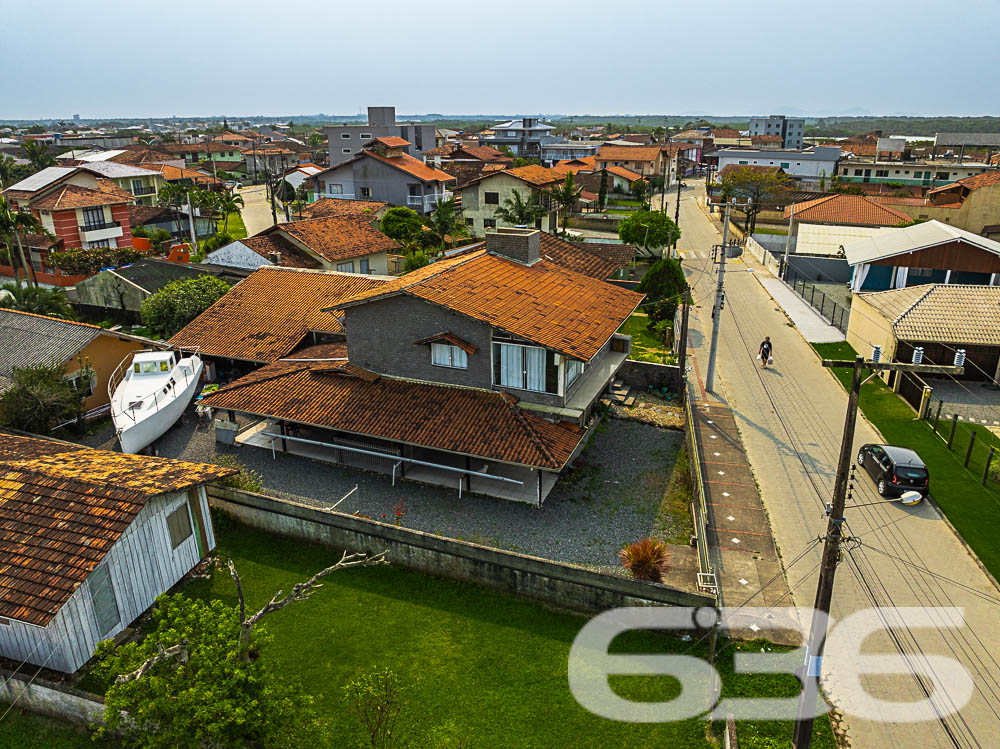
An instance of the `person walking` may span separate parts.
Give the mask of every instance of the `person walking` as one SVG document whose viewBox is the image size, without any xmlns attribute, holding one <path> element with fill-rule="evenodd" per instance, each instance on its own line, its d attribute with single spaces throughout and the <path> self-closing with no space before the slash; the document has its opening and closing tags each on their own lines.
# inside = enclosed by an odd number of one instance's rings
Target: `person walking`
<svg viewBox="0 0 1000 749">
<path fill-rule="evenodd" d="M 766 336 L 764 340 L 760 344 L 758 356 L 762 363 L 762 367 L 767 367 L 770 362 L 773 348 L 769 336 Z"/>
</svg>

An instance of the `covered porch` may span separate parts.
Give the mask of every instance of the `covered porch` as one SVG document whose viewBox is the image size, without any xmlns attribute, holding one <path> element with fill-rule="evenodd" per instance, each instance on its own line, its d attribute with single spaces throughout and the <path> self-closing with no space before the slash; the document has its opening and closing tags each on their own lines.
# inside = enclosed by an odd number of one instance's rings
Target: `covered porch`
<svg viewBox="0 0 1000 749">
<path fill-rule="evenodd" d="M 276 460 L 279 453 L 286 453 L 334 464 L 391 475 L 394 486 L 397 481 L 407 480 L 452 489 L 461 497 L 468 493 L 532 504 L 540 507 L 559 479 L 558 473 L 488 459 L 340 432 L 334 430 L 264 418 L 252 423 L 235 437 L 235 444 L 269 450 Z"/>
</svg>

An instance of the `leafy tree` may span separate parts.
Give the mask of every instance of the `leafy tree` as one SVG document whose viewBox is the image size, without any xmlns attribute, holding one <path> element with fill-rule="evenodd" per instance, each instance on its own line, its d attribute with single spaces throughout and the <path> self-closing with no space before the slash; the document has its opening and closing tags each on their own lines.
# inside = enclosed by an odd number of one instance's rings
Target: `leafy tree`
<svg viewBox="0 0 1000 749">
<path fill-rule="evenodd" d="M 647 211 L 636 211 L 621 221 L 618 226 L 618 232 L 622 242 L 635 245 L 647 249 L 651 247 L 665 247 L 676 241 L 681 235 L 680 230 L 672 220 L 662 213 Z"/>
<path fill-rule="evenodd" d="M 281 179 L 281 180 L 276 193 L 278 200 L 284 204 L 293 202 L 295 199 L 295 189 L 287 180 Z"/>
<path fill-rule="evenodd" d="M 576 204 L 579 198 L 582 188 L 576 188 L 574 181 L 574 174 L 568 173 L 565 178 L 563 184 L 559 187 L 553 187 L 548 192 L 550 199 L 561 207 L 563 211 L 562 223 L 564 235 L 568 227 L 569 213 Z"/>
<path fill-rule="evenodd" d="M 310 134 L 307 141 L 309 146 L 313 148 L 317 148 L 326 142 L 326 138 L 324 134 L 317 132 L 315 132 Z"/>
<path fill-rule="evenodd" d="M 206 275 L 191 279 L 172 282 L 144 300 L 141 309 L 141 316 L 144 326 L 167 338 L 172 336 L 219 299 L 228 291 L 229 287 L 225 282 L 215 277 Z"/>
<path fill-rule="evenodd" d="M 723 203 L 735 198 L 739 203 L 745 203 L 749 198 L 751 202 L 745 210 L 747 232 L 751 234 L 755 231 L 757 217 L 760 212 L 774 205 L 776 198 L 788 180 L 785 174 L 742 165 L 721 176 L 721 180 Z"/>
<path fill-rule="evenodd" d="M 160 595 L 152 614 L 152 631 L 140 642 L 132 642 L 116 648 L 112 641 L 104 641 L 97 647 L 95 675 L 110 684 L 105 696 L 104 724 L 96 730 L 98 738 L 122 732 L 131 745 L 160 749 L 179 747 L 273 747 L 332 746 L 330 737 L 322 736 L 311 699 L 279 676 L 266 657 L 271 639 L 260 622 L 266 615 L 309 597 L 321 585 L 320 578 L 345 568 L 385 563 L 384 555 L 344 554 L 339 561 L 296 586 L 285 596 L 281 590 L 256 613 L 248 614 L 239 575 L 230 559 L 228 567 L 237 589 L 238 607 L 215 600 L 208 602 L 180 595 Z"/>
<path fill-rule="evenodd" d="M 602 169 L 602 174 L 599 188 L 598 199 L 598 206 L 602 211 L 607 205 L 608 181 L 608 175 L 606 169 Z"/>
<path fill-rule="evenodd" d="M 645 180 L 639 178 L 630 183 L 629 189 L 632 196 L 646 205 L 648 192 L 648 185 Z"/>
<path fill-rule="evenodd" d="M 514 190 L 509 198 L 505 198 L 503 205 L 494 211 L 495 218 L 513 226 L 522 226 L 533 227 L 538 219 L 544 216 L 548 212 L 541 202 L 536 192 L 532 194 L 526 201 L 518 190 Z"/>
<path fill-rule="evenodd" d="M 425 220 L 425 224 L 428 230 L 425 234 L 430 234 L 435 242 L 448 246 L 447 237 L 466 233 L 465 227 L 461 222 L 460 212 L 456 210 L 455 198 L 451 198 L 447 200 L 438 200 L 435 209 Z"/>
<path fill-rule="evenodd" d="M 665 258 L 654 263 L 645 273 L 636 288 L 638 292 L 646 295 L 646 302 L 654 302 L 668 298 L 679 298 L 684 294 L 687 288 L 687 281 L 679 261 L 671 258 Z"/>
<path fill-rule="evenodd" d="M 1 190 L 14 183 L 14 178 L 15 170 L 17 165 L 13 159 L 6 155 L 0 153 L 0 190 Z"/>
<path fill-rule="evenodd" d="M 9 377 L 11 384 L 0 396 L 0 425 L 38 434 L 47 434 L 54 426 L 72 419 L 77 419 L 82 415 L 84 392 L 75 388 L 66 378 L 65 366 L 60 363 L 49 363 L 20 368 L 13 368 Z"/>
<path fill-rule="evenodd" d="M 225 232 L 221 232 L 205 240 L 203 252 L 198 254 L 202 255 L 208 252 L 212 252 L 235 241 L 234 237 Z"/>
<path fill-rule="evenodd" d="M 95 273 L 104 268 L 124 266 L 134 262 L 142 257 L 141 253 L 130 247 L 120 247 L 116 248 L 93 248 L 89 249 L 75 248 L 49 253 L 49 263 L 53 266 L 70 275 L 87 275 Z"/>
<path fill-rule="evenodd" d="M 414 242 L 419 236 L 423 226 L 419 215 L 414 210 L 404 207 L 394 207 L 387 210 L 380 221 L 380 231 L 398 242 Z"/>
<path fill-rule="evenodd" d="M 404 274 L 425 266 L 429 264 L 429 257 L 427 253 L 419 251 L 408 253 L 407 254 L 404 261 L 403 270 Z"/>
<path fill-rule="evenodd" d="M 540 165 L 541 163 L 540 159 L 533 157 L 515 157 L 511 165 L 511 168 L 515 168 L 532 165 Z"/>
<path fill-rule="evenodd" d="M 22 142 L 21 146 L 22 150 L 34 169 L 38 171 L 54 164 L 55 160 L 49 151 L 48 145 L 40 141 L 34 140 Z"/>
<path fill-rule="evenodd" d="M 25 131 L 29 134 L 44 134 L 46 131 L 42 125 L 38 124 L 33 124 Z"/>
</svg>

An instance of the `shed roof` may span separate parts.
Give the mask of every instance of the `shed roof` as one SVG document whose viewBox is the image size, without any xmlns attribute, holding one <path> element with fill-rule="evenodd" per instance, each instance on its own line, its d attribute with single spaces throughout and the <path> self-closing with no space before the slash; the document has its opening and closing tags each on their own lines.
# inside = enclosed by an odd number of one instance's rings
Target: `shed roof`
<svg viewBox="0 0 1000 749">
<path fill-rule="evenodd" d="M 208 464 L 111 452 L 5 433 L 0 437 L 0 616 L 43 627 L 48 624 L 100 562 L 149 500 L 163 493 L 187 489 L 235 473 L 234 469 Z"/>
<path fill-rule="evenodd" d="M 1000 255 L 1000 242 L 975 234 L 935 220 L 925 222 L 906 227 L 883 229 L 869 238 L 846 244 L 844 250 L 849 264 L 854 265 L 913 252 L 954 241 L 960 241 L 984 251 Z"/>
<path fill-rule="evenodd" d="M 955 344 L 1000 346 L 1000 286 L 945 284 L 930 284 L 887 291 L 863 293 L 859 296 L 890 321 L 894 333 L 899 340 Z"/>
<path fill-rule="evenodd" d="M 12 310 L 0 308 L 0 386 L 6 381 L 14 368 L 39 365 L 53 362 L 62 364 L 68 361 L 102 333 L 102 329 L 98 326 Z"/>
</svg>

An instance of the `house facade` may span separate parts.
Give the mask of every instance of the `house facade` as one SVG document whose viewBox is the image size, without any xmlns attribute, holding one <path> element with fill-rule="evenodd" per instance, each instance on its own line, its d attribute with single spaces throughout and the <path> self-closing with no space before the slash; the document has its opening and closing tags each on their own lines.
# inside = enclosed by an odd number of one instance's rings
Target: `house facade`
<svg viewBox="0 0 1000 749">
<path fill-rule="evenodd" d="M 123 190 L 132 194 L 135 199 L 133 205 L 153 206 L 157 204 L 157 195 L 160 189 L 165 183 L 164 177 L 159 171 L 110 161 L 97 161 L 83 164 L 80 168 L 84 171 L 109 180 Z"/>
<path fill-rule="evenodd" d="M 556 231 L 558 224 L 558 207 L 548 198 L 546 191 L 559 185 L 565 177 L 561 174 L 541 166 L 527 166 L 484 175 L 461 188 L 456 194 L 460 195 L 462 211 L 468 230 L 475 235 L 482 236 L 488 230 L 511 225 L 496 216 L 496 211 L 517 194 L 523 202 L 537 200 L 546 208 L 546 213 L 536 221 L 535 227 L 549 233 Z"/>
<path fill-rule="evenodd" d="M 767 117 L 751 117 L 749 123 L 749 133 L 751 137 L 758 136 L 775 136 L 781 139 L 777 147 L 788 150 L 803 148 L 805 118 L 789 118 L 782 115 L 772 115 Z"/>
<path fill-rule="evenodd" d="M 129 206 L 136 198 L 109 180 L 77 167 L 47 167 L 36 174 L 9 187 L 3 193 L 13 209 L 28 211 L 35 215 L 52 238 L 42 235 L 26 237 L 25 252 L 30 254 L 33 275 L 39 283 L 69 287 L 82 277 L 66 275 L 48 264 L 49 251 L 55 250 L 132 247 Z M 0 265 L 0 274 L 14 275 L 14 267 Z"/>
<path fill-rule="evenodd" d="M 565 141 L 551 134 L 555 127 L 532 117 L 525 117 L 518 120 L 512 120 L 494 125 L 487 135 L 480 135 L 480 143 L 496 149 L 507 147 L 517 157 L 542 159 L 542 152 L 545 145 Z"/>
<path fill-rule="evenodd" d="M 910 186 L 917 186 L 932 189 L 968 178 L 998 169 L 984 162 L 958 162 L 950 160 L 921 159 L 908 161 L 896 160 L 884 160 L 873 158 L 852 158 L 840 161 L 836 173 L 843 182 L 884 184 L 895 183 Z"/>
<path fill-rule="evenodd" d="M 336 166 L 351 159 L 360 152 L 365 144 L 377 138 L 394 137 L 407 141 L 403 152 L 420 160 L 425 151 L 436 148 L 436 134 L 434 126 L 417 123 L 396 123 L 394 107 L 368 107 L 368 124 L 347 124 L 325 127 L 324 131 L 328 138 L 329 162 L 330 166 Z"/>
<path fill-rule="evenodd" d="M 4 433 L 0 453 L 0 474 L 4 479 L 0 493 L 0 554 L 6 560 L 0 607 L 0 656 L 73 674 L 91 658 L 97 643 L 114 637 L 130 625 L 216 546 L 204 484 L 235 472 L 219 466 L 108 452 Z"/>
<path fill-rule="evenodd" d="M 676 163 L 661 146 L 633 146 L 603 145 L 596 155 L 596 171 L 612 167 L 622 167 L 645 177 L 663 176 L 668 167 L 671 183 L 676 175 Z"/>
<path fill-rule="evenodd" d="M 343 322 L 347 341 L 342 348 L 317 346 L 282 360 L 207 397 L 206 406 L 265 418 L 260 443 L 294 453 L 299 440 L 309 440 L 327 459 L 365 467 L 488 495 L 541 504 L 562 471 L 582 448 L 596 403 L 628 356 L 630 339 L 615 332 L 642 300 L 641 295 L 569 270 L 544 258 L 538 230 L 503 229 L 487 233 L 486 248 L 447 258 L 336 303 L 327 310 Z"/>
<path fill-rule="evenodd" d="M 350 159 L 324 170 L 311 178 L 314 198 L 325 198 L 387 202 L 399 206 L 409 207 L 420 214 L 427 214 L 433 211 L 438 201 L 451 199 L 452 194 L 448 188 L 455 181 L 455 177 L 423 162 L 404 152 L 410 144 L 399 137 L 380 137 L 368 143 Z"/>
<path fill-rule="evenodd" d="M 837 164 L 841 157 L 841 149 L 837 147 L 816 146 L 812 148 L 801 150 L 766 150 L 739 148 L 726 148 L 718 150 L 713 154 L 718 160 L 718 167 L 720 171 L 728 165 L 741 165 L 778 166 L 788 175 L 808 184 L 818 184 L 825 179 L 828 184 L 833 175 L 837 173 Z"/>
</svg>

